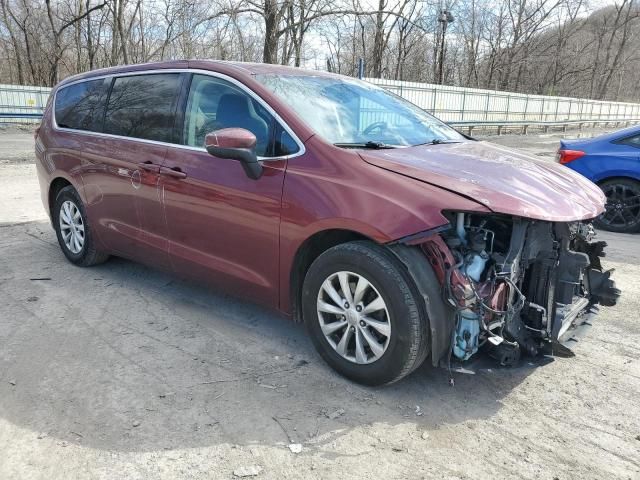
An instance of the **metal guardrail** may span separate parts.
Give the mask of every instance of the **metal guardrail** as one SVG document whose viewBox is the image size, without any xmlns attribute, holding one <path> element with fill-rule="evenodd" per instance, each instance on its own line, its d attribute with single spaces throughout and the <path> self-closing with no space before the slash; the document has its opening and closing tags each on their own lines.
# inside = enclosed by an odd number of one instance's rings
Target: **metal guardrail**
<svg viewBox="0 0 640 480">
<path fill-rule="evenodd" d="M 0 112 L 0 125 L 35 125 L 39 124 L 42 118 L 43 113 L 8 112 Z"/>
<path fill-rule="evenodd" d="M 20 118 L 37 119 L 41 119 L 43 115 L 42 113 L 0 113 L 0 119 L 5 118 Z"/>
<path fill-rule="evenodd" d="M 577 125 L 580 130 L 586 125 L 592 125 L 593 129 L 598 124 L 604 124 L 606 126 L 611 123 L 615 128 L 622 125 L 627 126 L 633 123 L 640 123 L 640 118 L 622 118 L 620 119 L 593 119 L 577 120 L 555 121 L 511 121 L 507 120 L 503 121 L 458 121 L 446 122 L 453 127 L 463 127 L 468 129 L 468 134 L 472 135 L 473 129 L 478 128 L 497 127 L 497 135 L 501 135 L 504 128 L 521 127 L 524 135 L 528 133 L 529 127 L 542 128 L 546 134 L 550 127 L 561 127 L 564 133 L 569 125 Z"/>
<path fill-rule="evenodd" d="M 566 97 L 548 96 L 463 87 L 459 87 L 383 79 L 374 79 L 370 78 L 365 80 L 397 94 L 446 122 L 503 122 L 508 121 L 537 122 L 562 122 L 571 120 L 580 121 L 587 119 L 601 120 L 632 119 L 640 118 L 640 103 L 618 102 Z"/>
<path fill-rule="evenodd" d="M 38 122 L 47 103 L 51 89 L 46 87 L 12 85 L 0 84 L 0 123 L 18 123 L 33 124 Z"/>
</svg>

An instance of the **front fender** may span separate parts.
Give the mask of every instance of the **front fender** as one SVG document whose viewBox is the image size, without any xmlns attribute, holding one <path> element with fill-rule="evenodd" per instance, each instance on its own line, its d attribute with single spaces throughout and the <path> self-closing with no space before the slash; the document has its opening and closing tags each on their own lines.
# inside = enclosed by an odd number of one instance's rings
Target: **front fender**
<svg viewBox="0 0 640 480">
<path fill-rule="evenodd" d="M 353 232 L 381 244 L 386 244 L 415 234 L 447 225 L 450 221 L 441 213 L 446 210 L 489 212 L 487 208 L 480 204 L 456 194 L 411 178 L 365 163 L 356 152 L 331 147 L 323 154 L 319 145 L 314 144 L 314 136 L 307 144 L 307 153 L 288 162 L 282 197 L 280 235 L 280 306 L 285 312 L 289 304 L 290 276 L 296 253 L 308 238 L 321 231 L 328 230 L 343 230 Z"/>
</svg>

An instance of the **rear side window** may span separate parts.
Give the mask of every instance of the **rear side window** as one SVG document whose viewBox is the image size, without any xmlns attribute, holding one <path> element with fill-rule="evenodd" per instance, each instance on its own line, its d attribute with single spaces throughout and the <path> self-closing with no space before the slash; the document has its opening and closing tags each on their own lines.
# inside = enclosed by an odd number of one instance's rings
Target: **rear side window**
<svg viewBox="0 0 640 480">
<path fill-rule="evenodd" d="M 635 147 L 640 148 L 640 135 L 633 135 L 635 136 L 626 137 L 615 141 L 615 143 L 632 146 Z"/>
<path fill-rule="evenodd" d="M 176 73 L 169 74 L 153 74 L 122 77 L 115 79 L 108 102 L 103 132 L 111 134 L 167 142 L 173 142 L 173 129 L 175 118 L 176 105 L 180 86 L 180 74 Z"/>
<path fill-rule="evenodd" d="M 88 81 L 75 84 L 63 88 L 58 91 L 55 96 L 55 117 L 57 125 L 62 128 L 68 128 L 80 130 L 95 131 L 100 131 L 101 129 L 104 112 L 108 83 L 103 79 Z"/>
</svg>

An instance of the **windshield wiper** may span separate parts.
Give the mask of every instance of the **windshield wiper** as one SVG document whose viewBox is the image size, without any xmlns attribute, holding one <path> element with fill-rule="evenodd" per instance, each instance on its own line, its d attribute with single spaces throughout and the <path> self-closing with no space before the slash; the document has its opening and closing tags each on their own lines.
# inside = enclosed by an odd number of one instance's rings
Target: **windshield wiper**
<svg viewBox="0 0 640 480">
<path fill-rule="evenodd" d="M 437 138 L 430 141 L 423 143 L 417 145 L 434 145 L 445 144 L 462 143 L 456 140 L 447 140 L 437 139 Z"/>
<path fill-rule="evenodd" d="M 372 141 L 369 141 L 361 143 L 334 143 L 335 146 L 343 148 L 357 148 L 378 149 L 391 149 L 396 148 L 395 146 L 386 144 L 382 142 Z"/>
</svg>

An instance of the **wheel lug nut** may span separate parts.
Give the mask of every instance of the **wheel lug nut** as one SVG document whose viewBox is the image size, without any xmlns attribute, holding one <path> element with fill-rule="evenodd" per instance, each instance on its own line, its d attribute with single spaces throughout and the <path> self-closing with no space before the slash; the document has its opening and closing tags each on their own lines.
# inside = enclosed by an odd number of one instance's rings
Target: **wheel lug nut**
<svg viewBox="0 0 640 480">
<path fill-rule="evenodd" d="M 359 322 L 361 327 L 365 327 L 366 325 L 366 324 L 363 320 L 359 320 L 361 321 Z"/>
<path fill-rule="evenodd" d="M 348 309 L 350 306 L 348 302 L 345 302 L 344 307 L 346 309 Z"/>
<path fill-rule="evenodd" d="M 354 332 L 355 331 L 355 327 L 353 326 L 350 327 L 351 332 Z"/>
<path fill-rule="evenodd" d="M 361 312 L 362 310 L 362 306 L 358 305 L 357 307 L 356 305 L 356 310 L 357 312 Z"/>
</svg>

